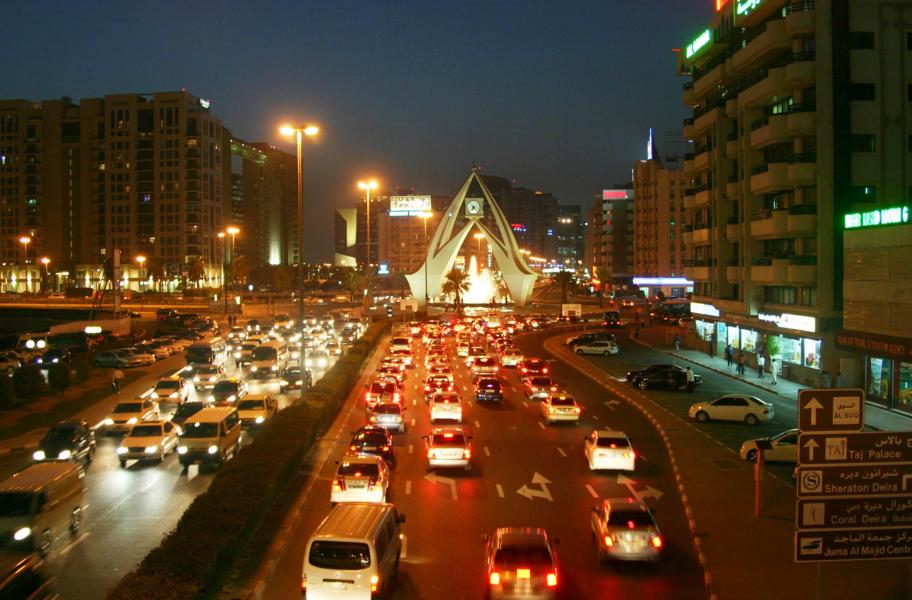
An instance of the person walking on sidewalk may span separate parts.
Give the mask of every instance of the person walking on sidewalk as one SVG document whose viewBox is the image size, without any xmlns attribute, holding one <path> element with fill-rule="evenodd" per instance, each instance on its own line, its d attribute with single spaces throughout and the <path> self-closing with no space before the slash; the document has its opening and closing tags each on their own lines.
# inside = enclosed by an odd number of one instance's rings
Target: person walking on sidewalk
<svg viewBox="0 0 912 600">
<path fill-rule="evenodd" d="M 115 369 L 112 375 L 112 386 L 115 392 L 115 394 L 119 394 L 121 388 L 125 377 L 124 373 L 119 369 Z"/>
<path fill-rule="evenodd" d="M 681 337 L 679 333 L 675 333 L 674 338 L 674 343 L 675 351 L 680 351 L 681 341 Z"/>
<path fill-rule="evenodd" d="M 686 369 L 686 385 L 688 393 L 693 393 L 694 390 L 695 378 L 694 372 L 689 365 Z"/>
<path fill-rule="evenodd" d="M 763 353 L 757 353 L 758 378 L 764 378 L 765 364 L 765 357 Z"/>
<path fill-rule="evenodd" d="M 729 368 L 733 367 L 734 357 L 734 350 L 730 343 L 726 345 L 725 352 L 725 357 Z"/>
<path fill-rule="evenodd" d="M 774 358 L 771 357 L 770 362 L 772 382 L 771 381 L 772 385 L 777 385 L 778 367 L 778 361 Z"/>
<path fill-rule="evenodd" d="M 737 366 L 737 373 L 742 376 L 745 375 L 745 367 L 746 361 L 745 356 L 743 350 L 740 350 L 738 355 Z"/>
<path fill-rule="evenodd" d="M 841 372 L 842 371 L 837 371 L 837 373 L 834 380 L 834 387 L 837 388 L 842 388 L 843 386 L 843 376 Z"/>
</svg>

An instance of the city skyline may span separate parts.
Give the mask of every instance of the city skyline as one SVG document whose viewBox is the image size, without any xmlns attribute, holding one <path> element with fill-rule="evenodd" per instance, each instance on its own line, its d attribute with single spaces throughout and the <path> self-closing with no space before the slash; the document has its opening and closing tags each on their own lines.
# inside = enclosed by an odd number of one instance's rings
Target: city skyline
<svg viewBox="0 0 912 600">
<path fill-rule="evenodd" d="M 507 2 L 490 7 L 477 4 L 443 7 L 399 3 L 395 7 L 274 4 L 270 12 L 229 3 L 214 15 L 192 6 L 159 3 L 153 10 L 102 3 L 76 8 L 60 7 L 51 15 L 39 7 L 17 6 L 6 10 L 11 22 L 21 23 L 10 35 L 10 63 L 17 65 L 0 86 L 0 97 L 42 100 L 70 96 L 76 101 L 113 93 L 185 90 L 212 101 L 212 114 L 243 139 L 269 142 L 286 151 L 294 150 L 275 128 L 288 118 L 320 123 L 321 138 L 305 149 L 305 189 L 308 222 L 331 223 L 334 208 L 348 206 L 357 195 L 356 180 L 372 174 L 387 188 L 413 187 L 425 193 L 452 195 L 473 161 L 487 174 L 501 175 L 529 188 L 551 192 L 564 204 L 587 202 L 604 186 L 629 179 L 630 160 L 642 157 L 647 129 L 678 131 L 683 115 L 672 47 L 684 42 L 712 12 L 710 1 L 689 0 L 684 8 L 680 2 L 624 3 L 609 7 L 589 2 L 572 10 Z M 317 230 L 305 250 L 307 260 L 331 257 L 329 226 Z M 30 36 L 39 26 L 44 33 L 42 53 L 31 52 Z M 613 122 L 612 114 L 629 114 L 622 122 Z"/>
</svg>

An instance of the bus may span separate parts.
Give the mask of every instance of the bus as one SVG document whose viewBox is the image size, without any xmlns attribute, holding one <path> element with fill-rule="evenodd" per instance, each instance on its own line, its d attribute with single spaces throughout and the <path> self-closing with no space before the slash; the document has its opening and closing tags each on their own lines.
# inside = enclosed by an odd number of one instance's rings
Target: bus
<svg viewBox="0 0 912 600">
<path fill-rule="evenodd" d="M 221 365 L 225 362 L 227 346 L 225 340 L 219 336 L 206 341 L 199 341 L 192 344 L 188 347 L 185 355 L 187 364 L 191 366 L 199 364 L 208 364 Z"/>
</svg>

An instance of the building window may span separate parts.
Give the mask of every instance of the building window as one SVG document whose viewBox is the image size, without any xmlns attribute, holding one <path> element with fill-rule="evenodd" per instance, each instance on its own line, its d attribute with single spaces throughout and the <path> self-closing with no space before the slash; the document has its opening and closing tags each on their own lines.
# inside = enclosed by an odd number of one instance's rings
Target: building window
<svg viewBox="0 0 912 600">
<path fill-rule="evenodd" d="M 871 83 L 850 83 L 850 100 L 857 101 L 873 101 L 876 97 L 875 84 Z"/>
<path fill-rule="evenodd" d="M 868 153 L 875 152 L 876 150 L 875 136 L 871 134 L 852 134 L 850 138 L 851 152 L 863 152 Z"/>
<path fill-rule="evenodd" d="M 797 288 L 790 286 L 764 286 L 764 302 L 774 304 L 796 304 Z"/>
<path fill-rule="evenodd" d="M 894 408 L 907 412 L 912 412 L 912 363 L 902 362 L 899 366 L 899 375 L 898 396 L 894 404 Z"/>
<path fill-rule="evenodd" d="M 892 376 L 892 360 L 875 357 L 870 357 L 867 362 L 866 383 L 867 400 L 887 407 L 891 390 Z"/>
<path fill-rule="evenodd" d="M 803 364 L 807 367 L 816 369 L 820 369 L 820 354 L 821 342 L 822 341 L 808 338 L 803 338 Z"/>
<path fill-rule="evenodd" d="M 850 49 L 857 50 L 873 50 L 875 42 L 874 36 L 874 32 L 855 31 L 857 32 L 850 32 L 849 37 L 849 43 Z"/>
<path fill-rule="evenodd" d="M 869 203 L 876 201 L 876 186 L 850 186 L 849 191 L 852 202 Z"/>
</svg>

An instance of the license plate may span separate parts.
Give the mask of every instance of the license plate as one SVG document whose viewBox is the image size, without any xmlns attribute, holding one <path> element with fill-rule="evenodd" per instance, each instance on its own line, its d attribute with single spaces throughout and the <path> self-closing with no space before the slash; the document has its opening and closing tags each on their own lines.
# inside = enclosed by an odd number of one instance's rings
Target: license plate
<svg viewBox="0 0 912 600">
<path fill-rule="evenodd" d="M 347 584 L 340 582 L 332 582 L 331 581 L 330 586 L 333 590 L 337 590 L 341 591 L 346 590 L 347 586 Z"/>
<path fill-rule="evenodd" d="M 348 481 L 346 486 L 352 489 L 366 489 L 366 482 L 357 480 L 353 481 Z"/>
</svg>

